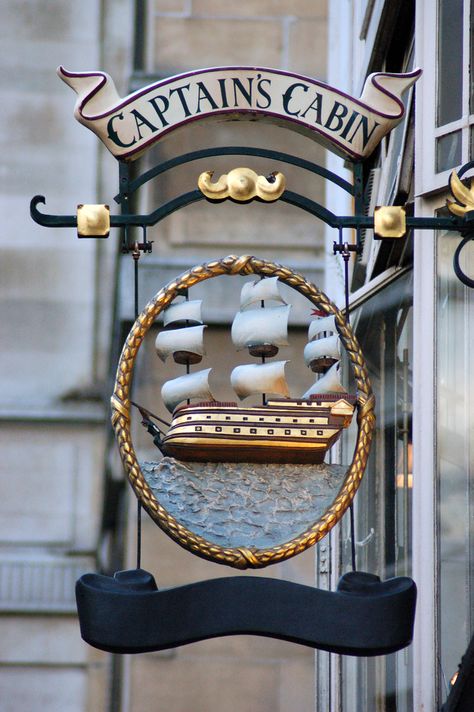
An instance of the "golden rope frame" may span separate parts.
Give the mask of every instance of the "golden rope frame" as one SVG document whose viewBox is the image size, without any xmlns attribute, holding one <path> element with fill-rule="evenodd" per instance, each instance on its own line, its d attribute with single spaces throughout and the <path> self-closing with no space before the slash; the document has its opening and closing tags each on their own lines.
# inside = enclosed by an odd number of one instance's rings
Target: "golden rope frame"
<svg viewBox="0 0 474 712">
<path fill-rule="evenodd" d="M 363 476 L 369 453 L 375 421 L 374 408 L 375 402 L 362 353 L 351 328 L 340 311 L 316 286 L 288 268 L 250 256 L 231 256 L 194 267 L 160 290 L 145 307 L 134 323 L 124 345 L 118 366 L 113 396 L 111 400 L 113 424 L 123 464 L 134 492 L 149 515 L 167 535 L 192 553 L 208 560 L 241 569 L 260 568 L 283 561 L 302 552 L 322 539 L 341 518 L 353 499 Z M 246 275 L 253 274 L 278 278 L 284 283 L 292 287 L 328 315 L 334 315 L 340 336 L 351 363 L 357 386 L 357 415 L 358 433 L 352 461 L 337 496 L 318 521 L 301 534 L 286 543 L 265 549 L 241 547 L 221 547 L 190 531 L 165 510 L 154 496 L 141 471 L 131 439 L 129 394 L 134 363 L 139 348 L 146 334 L 158 315 L 174 300 L 179 291 L 219 275 Z"/>
</svg>

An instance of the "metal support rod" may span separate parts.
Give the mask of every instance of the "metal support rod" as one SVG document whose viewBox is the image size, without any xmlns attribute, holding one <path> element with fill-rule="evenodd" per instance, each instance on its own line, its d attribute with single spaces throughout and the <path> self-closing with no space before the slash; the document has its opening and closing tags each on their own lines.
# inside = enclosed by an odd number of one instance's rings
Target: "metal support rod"
<svg viewBox="0 0 474 712">
<path fill-rule="evenodd" d="M 355 215 L 363 215 L 365 211 L 364 196 L 363 169 L 363 164 L 359 162 L 354 164 L 353 168 L 353 172 L 354 202 Z"/>
<path fill-rule="evenodd" d="M 366 208 L 364 190 L 364 166 L 362 162 L 353 162 L 353 185 L 321 166 L 292 155 L 260 148 L 236 146 L 205 149 L 181 155 L 155 166 L 132 181 L 130 175 L 130 164 L 123 160 L 119 161 L 120 190 L 115 199 L 122 206 L 121 215 L 110 215 L 110 227 L 124 227 L 122 247 L 124 252 L 130 252 L 129 227 L 140 226 L 145 230 L 147 226 L 155 225 L 179 209 L 205 198 L 199 190 L 194 190 L 176 197 L 147 215 L 130 213 L 130 197 L 141 185 L 175 167 L 196 160 L 214 156 L 235 155 L 246 155 L 275 160 L 291 164 L 319 175 L 337 185 L 354 197 L 355 215 L 339 217 L 320 204 L 300 194 L 287 190 L 281 195 L 280 200 L 304 210 L 340 231 L 345 228 L 357 230 L 356 247 L 349 246 L 349 250 L 361 251 L 360 230 L 374 229 L 374 217 L 364 214 Z M 474 280 L 463 272 L 459 263 L 461 251 L 474 235 L 474 210 L 462 216 L 439 217 L 410 216 L 405 219 L 406 230 L 443 230 L 459 232 L 463 239 L 455 253 L 454 270 L 460 281 L 469 287 L 474 288 Z M 49 215 L 38 211 L 38 205 L 46 202 L 44 196 L 35 195 L 30 202 L 30 215 L 35 222 L 46 227 L 77 227 L 77 215 Z M 460 168 L 457 175 L 461 178 L 474 167 L 474 161 L 470 161 Z M 141 251 L 150 251 L 146 238 L 140 246 Z"/>
<path fill-rule="evenodd" d="M 335 228 L 374 229 L 374 217 L 358 214 L 347 216 L 340 216 L 336 215 L 321 205 L 297 193 L 286 190 L 282 195 L 279 200 L 300 208 L 323 220 L 328 225 Z M 198 201 L 205 199 L 202 193 L 198 190 L 194 190 L 177 197 L 148 214 L 142 214 L 124 213 L 110 216 L 110 227 L 135 226 L 153 226 L 179 209 Z M 406 221 L 406 227 L 418 230 L 432 230 L 441 229 L 452 230 L 461 232 L 472 228 L 472 224 L 466 218 L 452 217 L 423 217 L 407 216 Z M 40 225 L 47 227 L 72 227 L 77 228 L 77 215 L 54 215 L 42 213 L 36 208 L 40 204 L 45 204 L 45 196 L 37 195 L 32 198 L 30 205 L 30 213 L 33 220 Z"/>
<path fill-rule="evenodd" d="M 349 303 L 349 269 L 350 247 L 354 247 L 346 242 L 344 244 L 344 248 L 341 254 L 344 261 L 344 273 L 345 295 L 345 315 L 346 323 L 350 324 Z M 356 547 L 355 520 L 353 504 L 352 501 L 349 507 L 351 538 L 351 560 L 352 570 L 356 572 Z M 339 231 L 339 244 L 341 244 L 343 237 L 341 228 Z"/>
<path fill-rule="evenodd" d="M 123 221 L 124 231 L 122 235 L 122 252 L 127 253 L 129 250 L 129 228 L 132 224 L 127 220 L 130 216 L 129 193 L 129 182 L 130 178 L 129 169 L 129 165 L 124 161 L 119 161 L 119 177 L 120 187 L 123 197 L 121 205 L 121 216 L 115 216 L 117 217 L 121 217 Z"/>
<path fill-rule="evenodd" d="M 334 254 L 340 253 L 344 262 L 344 283 L 345 305 L 345 320 L 348 325 L 350 322 L 349 307 L 350 306 L 349 281 L 349 260 L 351 252 L 360 252 L 359 244 L 350 244 L 343 241 L 343 229 L 339 226 L 338 236 L 338 240 L 333 243 L 333 248 Z M 355 521 L 353 503 L 349 505 L 350 528 L 351 548 L 351 560 L 352 570 L 356 572 L 356 548 Z"/>
<path fill-rule="evenodd" d="M 135 319 L 138 319 L 139 309 L 138 272 L 138 264 L 140 257 L 139 243 L 135 242 L 133 248 L 132 255 L 134 262 L 134 311 Z M 137 497 L 137 518 L 136 541 L 136 568 L 141 569 L 141 554 L 142 532 L 142 506 L 140 501 Z"/>
</svg>

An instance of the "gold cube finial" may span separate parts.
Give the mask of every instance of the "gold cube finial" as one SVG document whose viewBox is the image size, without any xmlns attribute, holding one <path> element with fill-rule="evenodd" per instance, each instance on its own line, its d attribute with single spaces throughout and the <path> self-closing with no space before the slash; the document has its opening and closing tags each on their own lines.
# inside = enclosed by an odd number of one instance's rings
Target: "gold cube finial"
<svg viewBox="0 0 474 712">
<path fill-rule="evenodd" d="M 110 210 L 108 205 L 100 204 L 81 204 L 77 206 L 77 232 L 79 238 L 85 238 L 108 237 L 110 230 Z"/>
<path fill-rule="evenodd" d="M 374 215 L 374 239 L 401 238 L 406 234 L 406 213 L 404 208 L 400 206 L 381 206 L 375 208 Z"/>
</svg>

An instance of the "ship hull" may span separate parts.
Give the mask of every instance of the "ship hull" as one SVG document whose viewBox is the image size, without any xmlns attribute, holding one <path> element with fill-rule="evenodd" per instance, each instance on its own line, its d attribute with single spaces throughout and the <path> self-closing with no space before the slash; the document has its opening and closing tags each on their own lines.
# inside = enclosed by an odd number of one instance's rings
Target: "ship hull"
<svg viewBox="0 0 474 712">
<path fill-rule="evenodd" d="M 274 443 L 270 445 L 258 445 L 253 441 L 247 441 L 243 438 L 232 443 L 220 442 L 175 442 L 167 444 L 163 450 L 166 455 L 182 461 L 209 462 L 245 462 L 265 464 L 323 464 L 327 448 L 306 447 L 298 449 L 290 445 L 278 445 Z"/>
<path fill-rule="evenodd" d="M 323 462 L 326 452 L 338 439 L 343 428 L 349 424 L 352 416 L 353 406 L 350 402 L 351 398 L 338 395 L 322 401 L 271 401 L 267 405 L 244 409 L 232 404 L 202 404 L 181 407 L 174 413 L 172 425 L 162 441 L 162 450 L 165 455 L 184 461 L 239 462 L 292 464 L 319 464 Z"/>
</svg>

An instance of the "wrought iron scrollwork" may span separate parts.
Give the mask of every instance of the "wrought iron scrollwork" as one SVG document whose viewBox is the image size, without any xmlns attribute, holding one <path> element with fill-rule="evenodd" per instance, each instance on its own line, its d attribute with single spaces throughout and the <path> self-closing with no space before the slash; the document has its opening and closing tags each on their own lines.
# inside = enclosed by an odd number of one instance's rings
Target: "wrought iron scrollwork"
<svg viewBox="0 0 474 712">
<path fill-rule="evenodd" d="M 360 250 L 360 233 L 362 229 L 374 229 L 374 216 L 364 214 L 363 182 L 362 178 L 363 166 L 359 161 L 353 164 L 354 180 L 352 185 L 340 177 L 323 167 L 292 155 L 270 150 L 250 147 L 235 146 L 204 149 L 181 155 L 157 165 L 132 180 L 128 163 L 120 160 L 120 191 L 114 198 L 121 207 L 121 214 L 110 216 L 110 227 L 124 228 L 123 252 L 132 252 L 137 241 L 128 237 L 128 228 L 140 227 L 145 231 L 147 227 L 155 225 L 179 209 L 207 198 L 200 190 L 196 189 L 175 197 L 148 214 L 138 214 L 128 211 L 129 200 L 138 188 L 154 178 L 178 166 L 213 156 L 239 155 L 266 158 L 307 170 L 331 182 L 353 197 L 355 210 L 353 215 L 337 215 L 324 206 L 308 197 L 287 189 L 279 197 L 280 201 L 302 209 L 340 232 L 348 228 L 356 231 L 355 253 Z M 462 239 L 454 254 L 454 271 L 461 282 L 470 288 L 474 288 L 474 279 L 465 274 L 460 264 L 460 253 L 474 237 L 474 191 L 464 186 L 460 181 L 474 166 L 474 160 L 463 166 L 451 179 L 450 184 L 457 202 L 447 201 L 452 215 L 440 217 L 406 216 L 406 230 L 447 230 L 461 233 Z M 37 195 L 32 198 L 30 206 L 31 217 L 37 223 L 46 227 L 68 227 L 77 228 L 77 215 L 53 215 L 40 212 L 38 206 L 46 203 L 45 196 Z M 151 243 L 147 243 L 148 252 Z M 256 200 L 261 200 L 257 195 Z"/>
</svg>

